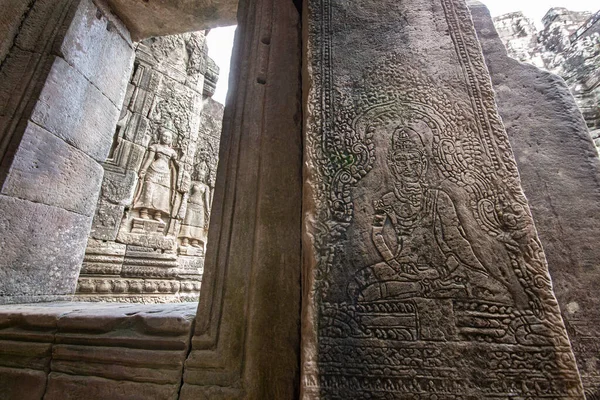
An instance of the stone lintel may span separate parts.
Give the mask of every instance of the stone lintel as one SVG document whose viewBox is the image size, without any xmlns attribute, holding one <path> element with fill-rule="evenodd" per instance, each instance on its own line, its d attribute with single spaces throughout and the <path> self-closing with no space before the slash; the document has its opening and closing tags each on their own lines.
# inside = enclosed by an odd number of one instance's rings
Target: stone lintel
<svg viewBox="0 0 600 400">
<path fill-rule="evenodd" d="M 156 1 L 126 0 L 107 0 L 116 14 L 126 25 L 131 33 L 132 39 L 138 41 L 148 37 L 170 35 L 183 33 L 236 24 L 237 4 L 238 0 L 178 0 Z"/>
</svg>

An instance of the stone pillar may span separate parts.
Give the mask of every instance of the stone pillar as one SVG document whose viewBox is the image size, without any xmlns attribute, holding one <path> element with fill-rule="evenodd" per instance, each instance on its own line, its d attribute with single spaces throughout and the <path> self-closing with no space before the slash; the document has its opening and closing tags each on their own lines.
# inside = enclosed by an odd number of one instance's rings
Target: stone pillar
<svg viewBox="0 0 600 400">
<path fill-rule="evenodd" d="M 309 0 L 305 11 L 306 35 L 305 115 L 304 264 L 302 399 L 356 398 L 558 398 L 583 399 L 581 383 L 548 273 L 546 260 L 523 192 L 508 138 L 497 111 L 489 75 L 465 0 L 369 1 Z"/>
<path fill-rule="evenodd" d="M 599 360 L 600 299 L 596 292 L 600 284 L 600 247 L 596 244 L 600 233 L 600 163 L 584 120 L 565 82 L 557 76 L 509 57 L 496 31 L 488 10 L 480 2 L 471 2 L 470 7 L 477 32 L 491 76 L 500 113 L 514 151 L 524 191 L 529 201 L 531 209 L 546 255 L 555 293 L 557 297 L 578 364 L 587 398 L 592 399 L 600 397 L 600 375 L 597 367 Z"/>
<path fill-rule="evenodd" d="M 242 0 L 239 6 L 238 23 L 222 137 L 202 288 L 191 352 L 185 366 L 181 399 L 297 399 L 299 384 L 300 289 L 302 156 L 300 67 L 301 63 L 299 13 L 291 0 Z"/>
<path fill-rule="evenodd" d="M 4 254 L 0 260 L 0 303 L 49 300 L 62 298 L 74 292 L 102 179 L 101 163 L 106 159 L 122 103 L 131 66 L 133 51 L 127 30 L 100 0 L 29 0 L 21 3 L 10 16 L 9 39 L 2 42 L 2 63 L 0 69 L 0 244 Z"/>
</svg>

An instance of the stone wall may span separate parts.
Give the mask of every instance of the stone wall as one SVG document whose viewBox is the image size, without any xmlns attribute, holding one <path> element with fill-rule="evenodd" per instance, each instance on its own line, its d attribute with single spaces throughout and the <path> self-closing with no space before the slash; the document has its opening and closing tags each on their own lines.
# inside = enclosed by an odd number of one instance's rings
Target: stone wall
<svg viewBox="0 0 600 400">
<path fill-rule="evenodd" d="M 211 99 L 218 77 L 218 68 L 208 56 L 204 31 L 186 34 L 146 39 L 137 45 L 134 68 L 108 160 L 104 164 L 104 179 L 77 288 L 77 298 L 84 300 L 143 302 L 185 301 L 197 299 L 201 280 L 209 214 L 215 178 L 219 140 L 222 122 L 223 106 Z"/>
<path fill-rule="evenodd" d="M 102 0 L 42 0 L 12 1 L 2 1 L 0 23 L 0 206 L 0 245 L 3 255 L 0 261 L 0 303 L 59 299 L 74 292 L 101 183 L 103 171 L 101 166 L 110 150 L 113 130 L 118 118 L 133 60 L 133 46 L 126 27 L 111 12 Z"/>
<path fill-rule="evenodd" d="M 600 148 L 600 11 L 594 14 L 587 12 L 575 12 L 562 8 L 551 8 L 542 20 L 544 28 L 538 31 L 532 22 L 519 12 L 507 14 L 494 19 L 494 23 L 502 40 L 506 46 L 510 56 L 520 61 L 530 63 L 559 75 L 566 81 L 582 112 L 596 146 Z"/>
</svg>

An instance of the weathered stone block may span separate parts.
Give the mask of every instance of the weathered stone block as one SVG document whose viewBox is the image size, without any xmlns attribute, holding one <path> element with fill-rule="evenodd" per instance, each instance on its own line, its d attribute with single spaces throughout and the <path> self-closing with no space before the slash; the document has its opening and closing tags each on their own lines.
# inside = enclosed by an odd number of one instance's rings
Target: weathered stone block
<svg viewBox="0 0 600 400">
<path fill-rule="evenodd" d="M 33 123 L 29 123 L 22 138 L 17 152 L 14 157 L 10 170 L 2 188 L 2 194 L 16 197 L 64 209 L 84 215 L 93 216 L 102 179 L 103 171 L 100 165 L 87 155 Z"/>
<path fill-rule="evenodd" d="M 600 395 L 600 378 L 596 367 L 600 359 L 597 346 L 590 346 L 590 342 L 600 341 L 597 333 L 600 327 L 600 298 L 595 295 L 600 284 L 600 247 L 597 242 L 600 231 L 600 163 L 585 123 L 565 82 L 557 76 L 509 57 L 494 27 L 490 14 L 483 4 L 473 1 L 469 5 L 496 93 L 496 100 L 514 152 L 525 194 L 529 201 L 543 247 L 546 255 L 555 293 L 568 331 L 588 398 L 595 398 Z"/>
<path fill-rule="evenodd" d="M 141 2 L 134 0 L 108 0 L 108 2 L 117 15 L 123 20 L 131 33 L 132 38 L 136 41 L 153 36 L 162 36 L 201 30 L 222 26 L 232 25 L 236 24 L 237 1 L 231 0 L 179 0 L 175 1 L 171 0 L 154 3 L 155 2 Z"/>
<path fill-rule="evenodd" d="M 133 382 L 125 380 L 114 380 L 89 376 L 75 376 L 53 372 L 48 377 L 48 386 L 43 400 L 78 400 L 82 399 L 91 400 L 104 400 L 108 398 L 116 400 L 145 400 L 149 399 L 164 400 L 176 400 L 179 388 L 179 385 L 162 385 L 149 382 Z"/>
<path fill-rule="evenodd" d="M 119 115 L 119 110 L 114 104 L 80 73 L 62 59 L 57 57 L 54 62 L 38 101 L 31 115 L 31 120 L 100 162 L 105 160 L 111 147 L 114 131 Z"/>
<path fill-rule="evenodd" d="M 134 193 L 138 179 L 137 172 L 135 169 L 117 170 L 105 168 L 104 177 L 102 184 L 102 198 L 109 202 L 117 205 L 126 206 L 132 204 Z M 141 163 L 141 157 L 138 153 L 134 158 L 140 158 L 139 162 Z M 133 144 L 130 144 L 129 148 L 135 148 Z"/>
<path fill-rule="evenodd" d="M 161 305 L 127 305 L 88 303 L 65 303 L 44 305 L 19 305 L 7 306 L 0 308 L 0 391 L 0 398 L 5 399 L 76 399 L 176 399 L 181 380 L 182 369 L 190 339 L 190 331 L 196 308 L 196 303 Z M 20 364 L 14 365 L 9 364 L 20 355 Z M 49 380 L 46 386 L 46 376 L 49 372 Z"/>
<path fill-rule="evenodd" d="M 162 234 L 136 233 L 128 232 L 122 229 L 117 236 L 117 240 L 122 243 L 145 247 L 170 251 L 174 252 L 177 245 L 177 239 L 172 236 L 166 236 Z"/>
<path fill-rule="evenodd" d="M 91 218 L 82 215 L 46 205 L 4 196 L 0 196 L 0 246 L 3 250 L 3 255 L 0 261 L 0 303 L 10 302 L 11 298 L 6 296 L 25 296 L 66 295 L 74 293 L 78 274 L 83 258 L 91 222 Z"/>
<path fill-rule="evenodd" d="M 92 0 L 81 0 L 74 17 L 57 51 L 65 60 L 69 64 L 79 72 L 105 95 L 112 103 L 120 108 L 124 97 L 133 61 L 134 53 L 132 46 L 115 27 L 115 23 L 104 14 Z"/>
<path fill-rule="evenodd" d="M 102 199 L 100 199 L 97 204 L 91 231 L 90 233 L 90 237 L 101 240 L 109 240 L 114 241 L 117 235 L 125 208 L 125 206 L 113 204 Z"/>
<path fill-rule="evenodd" d="M 6 368 L 0 367 L 0 395 L 3 399 L 10 400 L 16 399 L 23 400 L 42 400 L 45 392 L 47 377 L 45 372 L 40 371 L 16 368 Z"/>
<path fill-rule="evenodd" d="M 146 149 L 149 144 L 151 137 L 151 132 L 149 120 L 146 116 L 150 111 L 150 107 L 154 100 L 154 95 L 147 95 L 144 90 L 138 89 L 135 94 L 136 94 L 134 107 L 135 113 L 131 116 L 126 128 L 123 138 L 126 140 Z M 142 110 L 135 110 L 138 108 L 142 108 Z"/>
</svg>

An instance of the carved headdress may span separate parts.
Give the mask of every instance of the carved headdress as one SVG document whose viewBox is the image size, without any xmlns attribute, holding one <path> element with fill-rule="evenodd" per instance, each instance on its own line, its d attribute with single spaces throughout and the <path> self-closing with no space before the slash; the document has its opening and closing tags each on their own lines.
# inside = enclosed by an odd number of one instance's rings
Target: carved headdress
<svg viewBox="0 0 600 400">
<path fill-rule="evenodd" d="M 421 157 L 426 156 L 425 146 L 422 137 L 417 131 L 410 127 L 406 126 L 399 126 L 394 131 L 392 137 L 392 141 L 389 153 L 389 157 L 393 157 L 395 154 L 402 153 L 406 154 L 408 153 L 419 154 Z"/>
<path fill-rule="evenodd" d="M 170 133 L 173 137 L 176 137 L 177 135 L 176 129 L 172 120 L 171 119 L 167 119 L 159 125 L 159 131 L 166 131 Z"/>
</svg>

